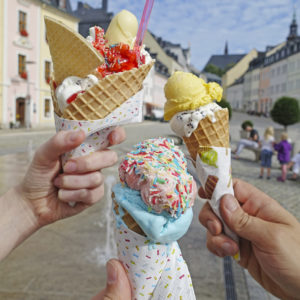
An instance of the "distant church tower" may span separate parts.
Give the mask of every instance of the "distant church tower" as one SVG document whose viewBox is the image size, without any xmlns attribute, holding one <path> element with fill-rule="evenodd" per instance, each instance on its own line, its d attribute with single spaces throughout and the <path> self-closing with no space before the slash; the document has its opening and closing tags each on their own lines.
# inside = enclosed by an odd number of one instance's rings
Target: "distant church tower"
<svg viewBox="0 0 300 300">
<path fill-rule="evenodd" d="M 227 40 L 225 44 L 224 55 L 228 55 L 228 43 Z"/>
<path fill-rule="evenodd" d="M 298 36 L 297 30 L 298 24 L 297 26 L 296 15 L 296 10 L 294 6 L 294 8 L 293 19 L 291 24 L 290 26 L 290 30 L 289 34 L 287 38 L 288 41 L 293 40 Z"/>
</svg>

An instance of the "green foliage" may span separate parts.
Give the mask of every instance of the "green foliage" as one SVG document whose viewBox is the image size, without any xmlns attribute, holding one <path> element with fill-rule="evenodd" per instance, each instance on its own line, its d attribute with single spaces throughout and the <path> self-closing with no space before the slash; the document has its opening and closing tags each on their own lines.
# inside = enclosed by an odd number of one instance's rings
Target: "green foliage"
<svg viewBox="0 0 300 300">
<path fill-rule="evenodd" d="M 232 115 L 232 108 L 230 103 L 224 98 L 219 102 L 218 101 L 218 105 L 222 107 L 223 108 L 227 108 L 229 113 L 229 120 L 231 119 Z"/>
<path fill-rule="evenodd" d="M 288 126 L 296 123 L 300 121 L 300 112 L 299 103 L 297 99 L 291 97 L 287 97 L 286 96 L 279 98 L 275 103 L 271 111 L 271 117 L 273 121 L 282 125 L 286 128 Z"/>
<path fill-rule="evenodd" d="M 235 65 L 235 63 L 231 63 L 229 64 L 223 69 L 222 69 L 217 66 L 213 64 L 209 64 L 205 67 L 204 72 L 212 73 L 218 75 L 220 77 L 221 77 L 230 69 Z"/>
<path fill-rule="evenodd" d="M 244 130 L 249 126 L 253 128 L 253 122 L 249 120 L 245 120 L 241 125 L 242 129 Z"/>
<path fill-rule="evenodd" d="M 220 77 L 222 77 L 223 73 L 224 75 L 224 70 L 222 70 L 222 69 L 218 67 L 213 64 L 209 64 L 205 67 L 204 71 L 210 73 L 218 75 Z"/>
</svg>

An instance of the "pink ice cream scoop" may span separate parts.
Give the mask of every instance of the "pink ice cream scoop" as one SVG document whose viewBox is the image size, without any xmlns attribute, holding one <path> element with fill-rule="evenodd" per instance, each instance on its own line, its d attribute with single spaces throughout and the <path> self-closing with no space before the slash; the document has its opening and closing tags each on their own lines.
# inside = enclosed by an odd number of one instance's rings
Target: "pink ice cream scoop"
<svg viewBox="0 0 300 300">
<path fill-rule="evenodd" d="M 195 182 L 187 170 L 187 163 L 181 150 L 175 146 L 173 142 L 164 138 L 150 139 L 136 145 L 134 150 L 126 155 L 119 168 L 120 181 L 127 184 L 131 189 L 140 190 L 142 198 L 149 210 L 153 210 L 160 214 L 164 209 L 174 217 L 179 217 L 188 208 L 193 206 L 197 191 L 197 187 Z"/>
</svg>

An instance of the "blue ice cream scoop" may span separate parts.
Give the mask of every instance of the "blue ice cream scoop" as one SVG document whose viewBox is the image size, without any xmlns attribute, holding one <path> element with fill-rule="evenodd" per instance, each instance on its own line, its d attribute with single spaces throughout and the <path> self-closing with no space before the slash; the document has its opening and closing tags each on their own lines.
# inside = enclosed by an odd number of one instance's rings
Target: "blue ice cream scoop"
<svg viewBox="0 0 300 300">
<path fill-rule="evenodd" d="M 154 211 L 148 211 L 148 207 L 144 202 L 141 197 L 140 191 L 134 190 L 119 183 L 113 187 L 114 199 L 119 206 L 119 214 L 115 214 L 118 229 L 122 225 L 127 228 L 128 228 L 122 217 L 124 216 L 124 209 L 127 211 L 140 227 L 148 238 L 153 242 L 170 243 L 179 239 L 186 233 L 192 221 L 193 215 L 192 208 L 188 208 L 180 217 L 175 218 L 165 211 L 159 214 Z"/>
</svg>

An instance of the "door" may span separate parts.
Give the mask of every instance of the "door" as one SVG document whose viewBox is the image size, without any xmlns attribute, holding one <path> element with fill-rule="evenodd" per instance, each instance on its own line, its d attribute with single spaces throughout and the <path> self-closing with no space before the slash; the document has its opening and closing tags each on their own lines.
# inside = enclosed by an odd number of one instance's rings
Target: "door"
<svg viewBox="0 0 300 300">
<path fill-rule="evenodd" d="M 16 124 L 17 122 L 20 126 L 24 126 L 25 124 L 25 98 L 17 98 L 16 101 Z"/>
</svg>

